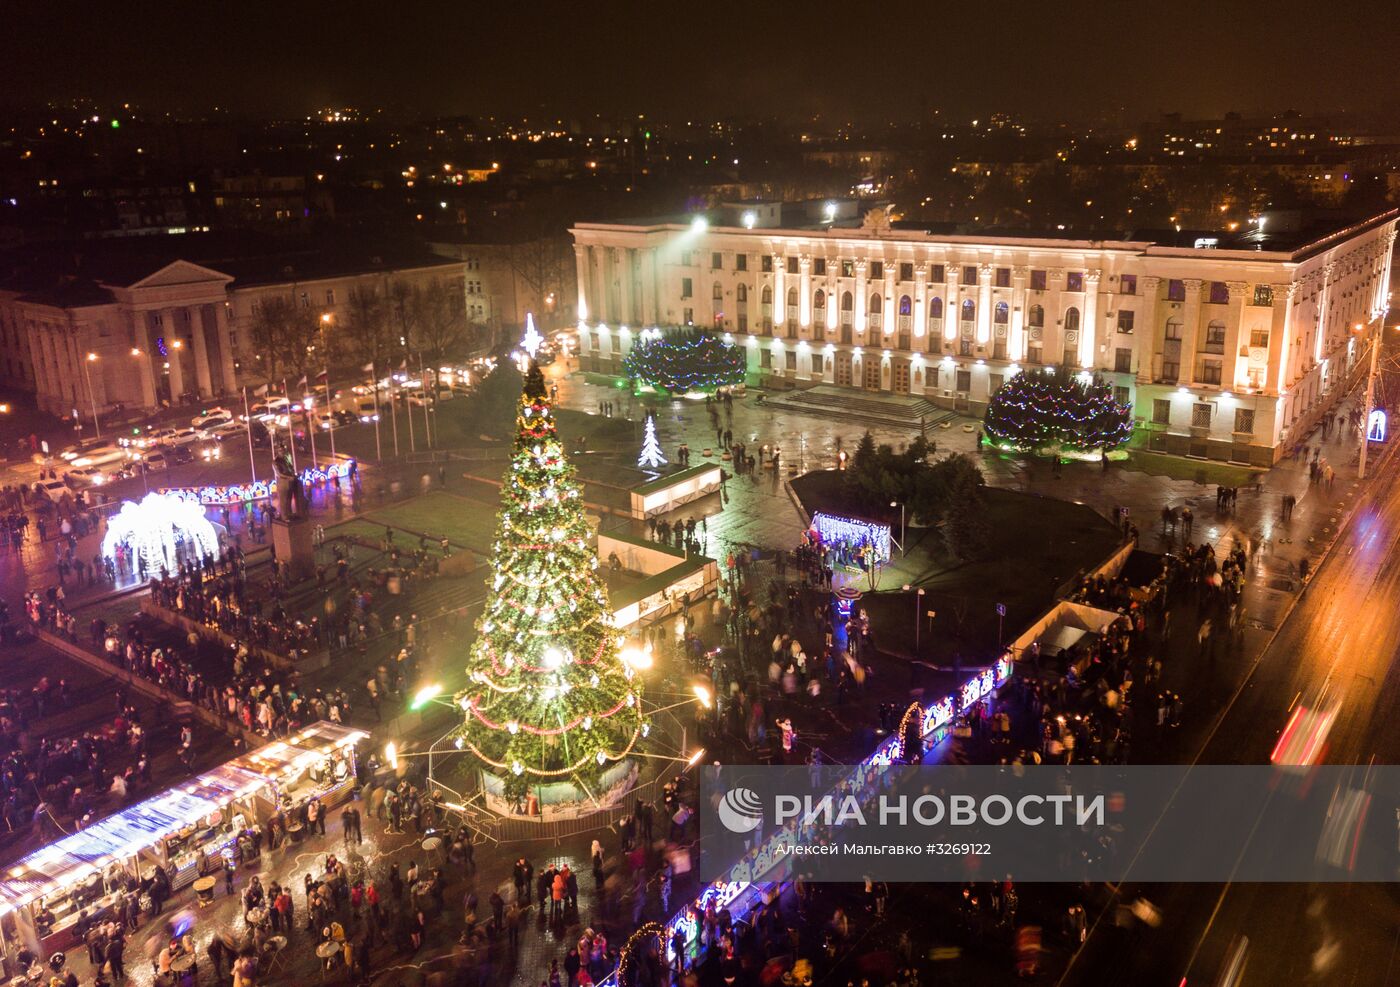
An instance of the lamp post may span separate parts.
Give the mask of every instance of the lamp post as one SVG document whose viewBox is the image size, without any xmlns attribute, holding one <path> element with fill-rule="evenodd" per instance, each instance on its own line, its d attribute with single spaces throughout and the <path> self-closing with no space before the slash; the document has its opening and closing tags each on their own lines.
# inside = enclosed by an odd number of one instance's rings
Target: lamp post
<svg viewBox="0 0 1400 987">
<path fill-rule="evenodd" d="M 94 421 L 95 438 L 101 439 L 100 427 L 94 393 L 90 375 L 89 364 L 97 360 L 99 356 L 94 352 L 88 352 L 83 363 L 84 373 L 90 401 L 91 411 Z"/>
<path fill-rule="evenodd" d="M 902 502 L 890 501 L 890 508 L 899 507 L 901 513 L 900 538 L 900 543 L 901 557 L 906 556 L 906 513 L 905 506 Z"/>
<path fill-rule="evenodd" d="M 915 589 L 909 583 L 903 586 L 904 591 L 908 592 L 914 589 L 915 595 L 916 612 L 915 615 L 915 657 L 917 658 L 920 653 L 920 636 L 922 616 L 922 598 L 925 594 L 925 589 L 921 587 Z"/>
</svg>

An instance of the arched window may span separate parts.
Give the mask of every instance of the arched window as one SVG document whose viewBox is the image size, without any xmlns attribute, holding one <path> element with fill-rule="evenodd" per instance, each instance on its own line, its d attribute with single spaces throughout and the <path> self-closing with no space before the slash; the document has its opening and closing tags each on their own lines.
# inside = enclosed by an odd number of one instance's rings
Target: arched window
<svg viewBox="0 0 1400 987">
<path fill-rule="evenodd" d="M 912 303 L 909 295 L 902 295 L 899 301 L 899 315 L 904 316 L 909 316 L 912 311 Z"/>
<path fill-rule="evenodd" d="M 736 301 L 743 303 L 747 303 L 748 293 L 748 288 L 746 284 L 740 283 L 736 289 Z"/>
<path fill-rule="evenodd" d="M 772 286 L 764 285 L 761 296 L 761 303 L 765 305 L 772 305 Z"/>
<path fill-rule="evenodd" d="M 1043 327 L 1044 323 L 1044 311 L 1042 306 L 1038 305 L 1032 305 L 1029 310 L 1028 315 L 1028 324 L 1033 327 Z"/>
<path fill-rule="evenodd" d="M 717 305 L 722 304 L 723 296 L 723 292 L 721 283 L 717 282 L 713 284 L 712 295 L 713 302 Z"/>
<path fill-rule="evenodd" d="M 882 296 L 878 294 L 872 294 L 870 301 L 870 312 L 873 314 L 878 314 L 881 312 Z"/>
<path fill-rule="evenodd" d="M 966 299 L 962 302 L 961 309 L 961 319 L 965 322 L 975 321 L 975 302 L 971 299 Z"/>
<path fill-rule="evenodd" d="M 853 296 L 851 292 L 848 291 L 843 293 L 841 301 L 841 307 L 842 311 L 853 311 Z"/>
<path fill-rule="evenodd" d="M 1002 301 L 997 303 L 994 310 L 994 323 L 999 324 L 1007 324 L 1009 317 L 1009 308 L 1006 302 Z"/>
<path fill-rule="evenodd" d="M 797 289 L 794 287 L 788 289 L 786 301 L 786 306 L 790 309 L 796 309 L 798 301 L 798 294 Z"/>
<path fill-rule="evenodd" d="M 1077 307 L 1071 307 L 1064 313 L 1064 328 L 1065 332 L 1076 331 L 1080 328 L 1080 313 Z"/>
<path fill-rule="evenodd" d="M 934 321 L 942 320 L 943 315 L 943 300 L 939 297 L 934 297 L 929 304 L 929 320 Z"/>
<path fill-rule="evenodd" d="M 824 290 L 818 289 L 815 294 L 814 299 L 814 309 L 825 309 L 826 305 L 826 296 Z"/>
</svg>

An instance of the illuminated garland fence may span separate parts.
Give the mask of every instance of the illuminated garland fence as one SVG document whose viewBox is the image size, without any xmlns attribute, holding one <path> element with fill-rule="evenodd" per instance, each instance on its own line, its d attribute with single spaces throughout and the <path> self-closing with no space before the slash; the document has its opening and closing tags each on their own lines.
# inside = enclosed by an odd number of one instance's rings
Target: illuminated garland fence
<svg viewBox="0 0 1400 987">
<path fill-rule="evenodd" d="M 633 384 L 671 393 L 682 394 L 694 391 L 713 391 L 721 387 L 743 384 L 747 370 L 747 357 L 741 348 L 699 328 L 644 329 L 623 361 L 623 373 Z"/>
<path fill-rule="evenodd" d="M 1054 449 L 1085 453 L 1115 450 L 1131 438 L 1133 428 L 1131 407 L 1116 400 L 1111 385 L 1102 379 L 1088 374 L 1073 375 L 1053 368 L 1036 368 L 1019 373 L 1004 384 L 992 397 L 985 414 L 984 429 L 993 444 L 1020 452 Z"/>
<path fill-rule="evenodd" d="M 207 506 L 219 506 L 239 504 L 273 497 L 276 492 L 276 479 L 220 486 L 161 488 L 158 493 Z M 356 460 L 348 459 L 321 466 L 309 467 L 300 471 L 300 478 L 304 487 L 318 486 L 339 479 L 347 482 L 357 470 Z"/>
<path fill-rule="evenodd" d="M 663 940 L 668 958 L 673 965 L 676 959 L 671 944 L 679 932 L 686 949 L 691 948 L 698 933 L 698 916 L 703 916 L 712 903 L 717 910 L 728 908 L 734 921 L 739 922 L 761 900 L 762 892 L 772 882 L 761 882 L 763 878 L 791 857 L 780 854 L 781 849 L 794 843 L 796 838 L 795 823 L 769 834 L 765 841 L 734 864 L 724 879 L 707 884 L 695 899 L 667 921 Z M 965 712 L 1008 680 L 1013 670 L 1012 658 L 1006 656 L 976 675 L 955 692 L 924 707 L 923 734 L 927 749 L 937 745 L 945 738 L 957 715 Z M 903 743 L 901 732 L 896 732 L 884 740 L 843 784 L 846 791 L 859 797 L 877 786 L 880 774 L 872 769 L 886 766 L 899 761 Z M 602 982 L 602 987 L 618 987 L 615 974 Z"/>
</svg>

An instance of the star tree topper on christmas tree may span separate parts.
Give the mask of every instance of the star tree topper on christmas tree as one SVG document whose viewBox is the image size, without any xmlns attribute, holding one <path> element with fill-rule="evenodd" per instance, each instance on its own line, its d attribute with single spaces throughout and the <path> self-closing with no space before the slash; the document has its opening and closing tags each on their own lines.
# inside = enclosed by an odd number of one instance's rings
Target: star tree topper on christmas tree
<svg viewBox="0 0 1400 987">
<path fill-rule="evenodd" d="M 647 731 L 636 672 L 620 658 L 621 637 L 612 624 L 612 613 L 573 467 L 566 459 L 540 369 L 532 357 L 524 379 L 511 465 L 502 488 L 502 502 L 488 585 L 488 598 L 468 664 L 469 686 L 455 697 L 465 721 L 456 731 L 456 745 L 476 757 L 488 771 L 503 777 L 508 794 L 521 795 L 532 782 L 571 781 L 596 797 L 598 780 L 609 764 L 626 758 Z M 521 346 L 529 351 L 540 344 L 530 338 L 531 319 Z"/>
</svg>

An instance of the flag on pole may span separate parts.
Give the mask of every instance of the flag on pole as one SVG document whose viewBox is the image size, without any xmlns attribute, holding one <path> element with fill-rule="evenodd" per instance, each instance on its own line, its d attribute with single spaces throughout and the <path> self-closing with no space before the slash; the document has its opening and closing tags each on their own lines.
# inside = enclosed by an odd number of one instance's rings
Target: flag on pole
<svg viewBox="0 0 1400 987">
<path fill-rule="evenodd" d="M 374 368 L 373 362 L 371 362 L 366 364 L 362 367 L 362 371 L 367 372 L 372 372 Z"/>
<path fill-rule="evenodd" d="M 269 390 L 269 385 L 266 383 L 256 388 L 253 391 L 254 396 L 259 397 L 266 396 Z"/>
<path fill-rule="evenodd" d="M 308 377 L 304 374 L 298 382 L 298 385 L 304 389 L 308 386 Z"/>
</svg>

